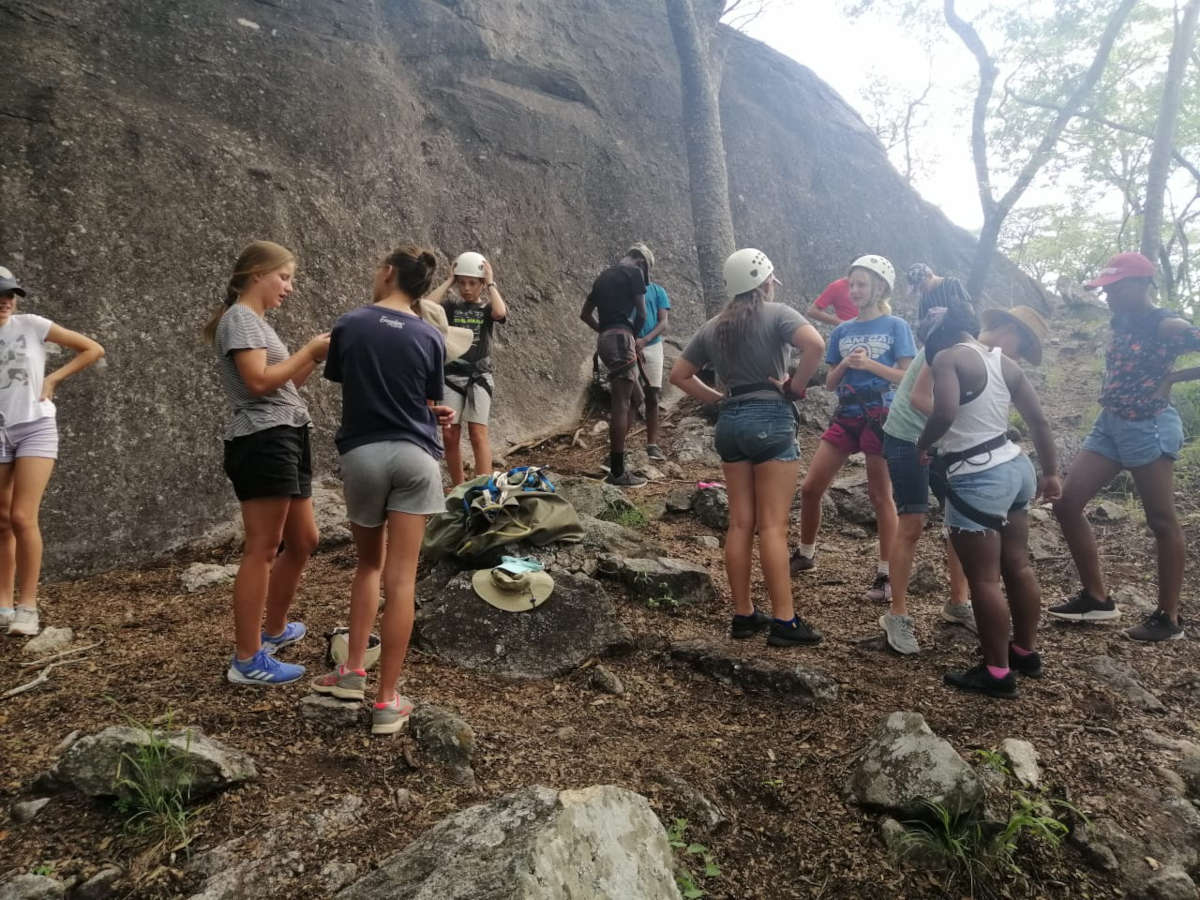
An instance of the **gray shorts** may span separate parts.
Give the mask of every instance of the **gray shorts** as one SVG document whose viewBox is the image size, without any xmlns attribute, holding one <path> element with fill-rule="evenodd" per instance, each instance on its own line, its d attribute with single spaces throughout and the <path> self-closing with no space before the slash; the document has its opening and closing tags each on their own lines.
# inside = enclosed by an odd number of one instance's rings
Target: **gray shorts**
<svg viewBox="0 0 1200 900">
<path fill-rule="evenodd" d="M 57 459 L 58 453 L 59 439 L 55 416 L 49 416 L 0 428 L 0 464 L 12 463 L 15 458 L 34 457 Z"/>
<path fill-rule="evenodd" d="M 340 456 L 340 461 L 348 518 L 353 524 L 370 529 L 385 524 L 388 512 L 427 515 L 442 512 L 445 507 L 440 468 L 437 460 L 413 443 L 398 440 L 370 443 L 355 448 Z"/>
<path fill-rule="evenodd" d="M 469 424 L 489 424 L 492 394 L 478 381 L 471 385 L 468 392 L 466 388 L 469 380 L 466 376 L 446 375 L 444 379 L 443 404 L 453 409 L 455 414 L 453 424 L 461 425 L 464 421 Z M 482 376 L 489 387 L 495 387 L 490 373 Z"/>
</svg>

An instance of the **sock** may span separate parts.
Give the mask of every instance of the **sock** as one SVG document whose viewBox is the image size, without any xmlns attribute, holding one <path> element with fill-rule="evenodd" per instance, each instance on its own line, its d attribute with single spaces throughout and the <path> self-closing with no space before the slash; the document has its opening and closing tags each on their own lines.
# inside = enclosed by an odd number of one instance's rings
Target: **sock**
<svg viewBox="0 0 1200 900">
<path fill-rule="evenodd" d="M 1031 655 L 1034 651 L 1025 649 L 1014 643 L 1010 643 L 1010 648 L 1017 656 L 1022 657 Z"/>
<path fill-rule="evenodd" d="M 1008 676 L 1010 672 L 1009 667 L 998 667 L 987 665 L 986 668 L 989 674 L 994 678 L 999 680 Z"/>
<path fill-rule="evenodd" d="M 786 620 L 775 618 L 772 621 L 786 627 L 794 627 L 797 621 L 795 615 L 791 619 Z"/>
<path fill-rule="evenodd" d="M 618 477 L 624 474 L 625 470 L 625 461 L 624 452 L 610 451 L 610 472 L 613 477 Z"/>
<path fill-rule="evenodd" d="M 753 619 L 757 612 L 753 612 L 749 614 L 741 614 L 735 613 L 734 616 L 735 619 Z"/>
<path fill-rule="evenodd" d="M 815 554 L 816 543 L 808 544 L 800 543 L 797 549 L 798 554 L 810 558 L 812 558 Z"/>
<path fill-rule="evenodd" d="M 888 561 L 879 561 L 877 565 L 877 572 L 882 575 L 889 576 L 890 574 L 890 567 Z"/>
</svg>

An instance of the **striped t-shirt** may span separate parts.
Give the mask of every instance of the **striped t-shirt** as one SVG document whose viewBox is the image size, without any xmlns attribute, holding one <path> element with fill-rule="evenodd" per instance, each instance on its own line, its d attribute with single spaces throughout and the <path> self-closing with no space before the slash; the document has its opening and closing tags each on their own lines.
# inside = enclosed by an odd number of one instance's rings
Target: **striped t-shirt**
<svg viewBox="0 0 1200 900">
<path fill-rule="evenodd" d="M 225 433 L 225 439 L 230 440 L 282 425 L 297 427 L 311 424 L 309 413 L 294 384 L 290 381 L 264 396 L 257 397 L 252 394 L 239 374 L 234 358 L 234 351 L 249 349 L 266 349 L 267 365 L 275 365 L 289 358 L 288 350 L 269 323 L 244 304 L 234 303 L 221 317 L 216 331 L 215 344 L 220 360 L 220 375 L 223 388 L 232 407 L 233 415 Z"/>
</svg>

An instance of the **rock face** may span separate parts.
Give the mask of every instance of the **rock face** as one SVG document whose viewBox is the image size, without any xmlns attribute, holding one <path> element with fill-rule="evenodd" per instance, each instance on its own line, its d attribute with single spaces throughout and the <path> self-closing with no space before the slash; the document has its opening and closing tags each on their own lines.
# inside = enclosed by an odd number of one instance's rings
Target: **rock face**
<svg viewBox="0 0 1200 900">
<path fill-rule="evenodd" d="M 490 900 L 556 900 L 567 896 L 576 900 L 608 900 L 615 897 L 643 900 L 676 900 L 680 895 L 674 880 L 672 855 L 666 834 L 646 799 L 623 788 L 607 785 L 558 792 L 538 785 L 512 793 L 486 804 L 467 808 L 443 820 L 400 851 L 382 862 L 379 868 L 336 895 L 339 900 L 466 900 L 486 897 Z"/>
<path fill-rule="evenodd" d="M 672 330 L 686 336 L 701 322 L 676 57 L 664 6 L 633 1 L 534 0 L 518 5 L 477 0 L 335 3 L 163 4 L 142 0 L 82 0 L 49 8 L 21 1 L 0 6 L 11 76 L 0 82 L 0 249 L 29 289 L 28 309 L 98 337 L 108 350 L 106 365 L 70 381 L 57 398 L 64 451 L 43 512 L 49 575 L 113 565 L 195 537 L 228 516 L 235 500 L 221 472 L 221 433 L 227 416 L 211 351 L 197 339 L 212 306 L 219 302 L 239 247 L 255 236 L 276 239 L 299 252 L 298 290 L 272 318 L 292 349 L 368 298 L 370 270 L 388 245 L 410 238 L 431 243 L 445 260 L 470 247 L 489 255 L 513 312 L 495 347 L 496 395 L 491 434 L 499 445 L 575 421 L 595 342 L 576 314 L 595 274 L 635 239 L 648 240 L 658 259 L 656 278 L 672 294 Z M 853 249 L 870 246 L 903 268 L 919 258 L 946 272 L 965 273 L 974 241 L 908 189 L 861 118 L 806 68 L 741 35 L 729 31 L 721 100 L 734 223 L 738 233 L 761 235 L 797 306 L 839 274 Z M 336 389 L 314 376 L 304 388 L 314 417 L 317 470 L 331 471 L 339 402 Z M 1044 304 L 1030 281 L 999 260 L 989 288 L 999 304 Z M 150 377 L 144 364 L 147 354 L 167 346 Z M 845 209 L 869 209 L 872 216 L 845 216 Z"/>
<path fill-rule="evenodd" d="M 588 577 L 556 573 L 553 593 L 543 604 L 528 612 L 512 613 L 494 608 L 475 595 L 468 572 L 455 575 L 439 585 L 428 578 L 419 585 L 414 640 L 418 647 L 463 668 L 519 679 L 549 678 L 569 672 L 590 658 L 624 650 L 633 644 L 628 630 L 616 621 L 615 609 L 601 585 Z"/>
<path fill-rule="evenodd" d="M 934 734 L 920 714 L 913 712 L 894 712 L 877 726 L 853 768 L 844 790 L 850 800 L 862 806 L 889 811 L 901 816 L 914 817 L 928 814 L 927 803 L 935 803 L 957 814 L 974 810 L 983 801 L 984 789 L 976 774 L 947 741 Z"/>
<path fill-rule="evenodd" d="M 146 730 L 121 726 L 111 726 L 96 734 L 83 737 L 73 743 L 45 777 L 48 786 L 73 789 L 88 796 L 121 796 L 128 790 L 119 782 L 128 775 L 130 765 L 125 756 L 136 757 L 138 750 L 151 742 Z M 167 740 L 181 762 L 174 772 L 179 784 L 188 786 L 193 797 L 201 797 L 256 777 L 257 773 L 254 760 L 246 754 L 228 747 L 194 729 L 158 733 L 158 738 Z"/>
</svg>

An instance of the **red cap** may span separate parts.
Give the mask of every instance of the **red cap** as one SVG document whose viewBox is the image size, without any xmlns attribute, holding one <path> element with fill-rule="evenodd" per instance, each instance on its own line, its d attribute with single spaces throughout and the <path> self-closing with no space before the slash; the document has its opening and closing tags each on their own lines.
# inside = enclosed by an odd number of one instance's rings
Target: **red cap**
<svg viewBox="0 0 1200 900">
<path fill-rule="evenodd" d="M 1148 258 L 1138 252 L 1127 252 L 1114 255 L 1096 277 L 1084 285 L 1088 288 L 1096 288 L 1105 286 L 1127 278 L 1135 277 L 1146 278 L 1154 278 L 1156 274 L 1155 266 Z"/>
</svg>

